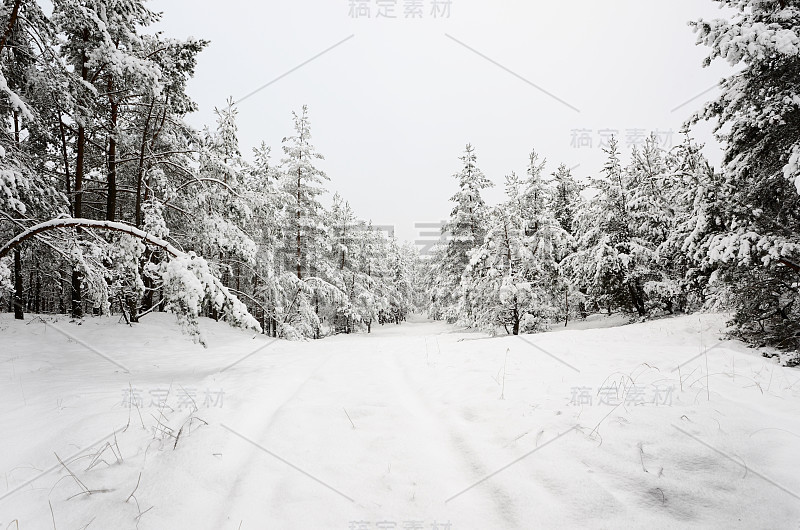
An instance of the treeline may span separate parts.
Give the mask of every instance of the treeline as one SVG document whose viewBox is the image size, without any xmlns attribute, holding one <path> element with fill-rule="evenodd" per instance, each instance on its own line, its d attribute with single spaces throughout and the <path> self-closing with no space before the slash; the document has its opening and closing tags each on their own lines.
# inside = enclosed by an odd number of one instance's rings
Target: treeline
<svg viewBox="0 0 800 530">
<path fill-rule="evenodd" d="M 455 206 L 443 230 L 449 241 L 436 250 L 428 278 L 432 293 L 430 311 L 433 317 L 495 331 L 501 327 L 509 334 L 541 331 L 553 324 L 599 312 L 622 312 L 641 317 L 657 314 L 689 311 L 703 307 L 709 299 L 709 278 L 714 270 L 683 248 L 689 237 L 697 238 L 698 200 L 715 182 L 715 174 L 687 133 L 683 144 L 670 152 L 660 147 L 657 137 L 650 135 L 641 149 L 634 147 L 629 165 L 622 167 L 617 139 L 612 138 L 607 147 L 607 161 L 599 176 L 579 184 L 564 164 L 547 176 L 544 162 L 535 151 L 530 154 L 526 171 L 522 176 L 513 173 L 505 178 L 505 202 L 491 208 L 483 200 L 480 192 L 492 185 L 479 168 L 474 148 L 468 145 L 462 160 L 463 168 L 457 176 L 460 191 L 452 198 Z"/>
<path fill-rule="evenodd" d="M 496 333 L 499 329 L 511 334 L 536 332 L 596 313 L 624 313 L 635 319 L 707 309 L 735 310 L 734 330 L 755 343 L 796 346 L 797 334 L 790 316 L 797 287 L 795 262 L 783 256 L 768 264 L 769 249 L 746 244 L 755 235 L 740 228 L 738 232 L 744 239 L 735 255 L 722 246 L 737 243 L 730 232 L 731 212 L 743 212 L 731 202 L 740 191 L 710 165 L 686 127 L 681 144 L 667 151 L 652 134 L 641 148 L 633 147 L 628 165 L 621 162 L 618 141 L 612 138 L 605 150 L 607 159 L 598 176 L 579 183 L 564 164 L 548 175 L 537 152 L 530 153 L 526 173 L 505 176 L 505 201 L 493 207 L 483 201 L 482 192 L 493 185 L 478 167 L 475 149 L 469 144 L 461 159 L 463 167 L 455 177 L 460 189 L 451 199 L 455 206 L 441 233 L 447 242 L 437 246 L 425 270 L 430 316 Z M 771 289 L 763 282 L 745 280 L 772 276 L 785 282 L 782 289 Z M 796 202 L 789 182 L 784 179 L 787 197 Z M 758 211 L 750 212 L 753 221 L 764 215 Z"/>
<path fill-rule="evenodd" d="M 369 328 L 376 319 L 400 321 L 412 305 L 417 253 L 358 219 L 344 200 L 337 195 L 327 209 L 320 202 L 328 178 L 318 167 L 320 156 L 313 147 L 307 108 L 294 115 L 292 132 L 283 142 L 281 159 L 273 163 L 269 146 L 262 145 L 246 158 L 239 150 L 235 107 L 230 103 L 216 111 L 217 125 L 199 132 L 186 125 L 183 118 L 197 107 L 185 90 L 206 40 L 181 40 L 146 31 L 160 17 L 139 0 L 56 0 L 47 15 L 34 0 L 10 0 L 0 8 L 0 110 L 0 244 L 0 282 L 4 305 L 22 318 L 24 311 L 68 313 L 73 317 L 116 312 L 135 322 L 150 311 L 169 309 L 177 313 L 190 332 L 200 339 L 197 316 L 205 315 L 286 338 L 319 337 L 325 334 Z"/>
<path fill-rule="evenodd" d="M 490 209 L 481 198 L 481 191 L 491 184 L 477 168 L 473 147 L 467 146 L 452 215 L 443 233 L 451 239 L 433 256 L 427 276 L 432 316 L 492 330 L 504 327 L 510 334 L 533 331 L 596 311 L 623 312 L 637 318 L 709 308 L 733 311 L 732 333 L 756 346 L 772 346 L 796 352 L 800 349 L 800 95 L 800 2 L 793 0 L 720 0 L 733 14 L 727 19 L 692 21 L 698 44 L 711 48 L 704 66 L 719 58 L 738 68 L 720 83 L 721 94 L 687 121 L 682 144 L 667 152 L 652 138 L 631 153 L 630 163 L 623 167 L 616 140 L 606 148 L 607 161 L 597 177 L 579 185 L 564 165 L 549 177 L 535 152 L 523 177 L 506 177 L 506 202 Z M 711 120 L 725 153 L 721 169 L 713 170 L 690 135 L 690 127 L 702 120 Z"/>
</svg>

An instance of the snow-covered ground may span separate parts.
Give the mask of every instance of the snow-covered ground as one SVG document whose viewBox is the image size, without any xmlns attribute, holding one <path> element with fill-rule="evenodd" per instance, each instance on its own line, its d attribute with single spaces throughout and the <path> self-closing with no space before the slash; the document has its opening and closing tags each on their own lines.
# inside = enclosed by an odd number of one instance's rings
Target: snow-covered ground
<svg viewBox="0 0 800 530">
<path fill-rule="evenodd" d="M 800 371 L 785 368 L 736 342 L 719 341 L 724 316 L 696 315 L 625 326 L 572 329 L 521 337 L 490 338 L 425 320 L 375 327 L 372 335 L 339 336 L 306 344 L 275 341 L 204 320 L 209 349 L 190 343 L 169 316 L 153 314 L 132 329 L 111 319 L 89 318 L 81 325 L 49 317 L 18 322 L 3 314 L 0 322 L 0 529 L 169 529 L 352 528 L 443 529 L 569 527 L 636 527 L 799 528 L 800 520 Z"/>
</svg>

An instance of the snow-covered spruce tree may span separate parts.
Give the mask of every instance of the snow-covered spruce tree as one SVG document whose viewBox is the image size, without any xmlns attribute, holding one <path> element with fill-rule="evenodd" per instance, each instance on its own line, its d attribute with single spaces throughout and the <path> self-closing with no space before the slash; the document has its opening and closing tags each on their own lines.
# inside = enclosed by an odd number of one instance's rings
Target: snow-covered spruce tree
<svg viewBox="0 0 800 530">
<path fill-rule="evenodd" d="M 546 328 L 551 321 L 558 319 L 568 319 L 571 286 L 562 273 L 559 264 L 572 249 L 573 239 L 568 230 L 564 229 L 556 208 L 563 207 L 560 214 L 565 215 L 576 206 L 559 203 L 559 185 L 554 191 L 544 179 L 545 160 L 539 160 L 539 156 L 534 149 L 529 155 L 529 163 L 520 193 L 520 203 L 524 206 L 519 212 L 524 224 L 524 245 L 529 256 L 525 263 L 525 279 L 529 282 L 534 293 L 535 306 L 529 309 L 523 323 L 523 331 L 538 331 Z M 575 190 L 570 189 L 569 175 L 564 174 L 563 188 L 568 200 L 574 200 Z"/>
<path fill-rule="evenodd" d="M 717 136 L 725 145 L 722 188 L 716 204 L 721 227 L 704 242 L 710 259 L 719 265 L 717 277 L 730 288 L 735 314 L 732 322 L 737 334 L 753 344 L 797 350 L 800 345 L 800 158 L 800 2 L 792 0 L 718 0 L 720 4 L 736 11 L 731 19 L 699 20 L 691 23 L 697 35 L 697 43 L 711 48 L 704 65 L 721 58 L 738 69 L 720 83 L 722 93 L 691 120 L 717 120 Z"/>
<path fill-rule="evenodd" d="M 330 252 L 323 258 L 333 265 L 328 272 L 329 281 L 348 297 L 344 304 L 331 304 L 325 311 L 335 331 L 347 333 L 352 332 L 355 324 L 360 317 L 355 307 L 356 285 L 360 283 L 356 277 L 357 255 L 359 248 L 357 241 L 361 229 L 349 205 L 337 192 L 333 198 L 331 209 L 326 213 L 327 239 L 326 248 Z"/>
<path fill-rule="evenodd" d="M 449 237 L 443 258 L 437 292 L 437 306 L 445 319 L 454 323 L 461 316 L 469 320 L 470 294 L 461 289 L 461 277 L 469 262 L 469 252 L 482 244 L 486 230 L 487 208 L 481 195 L 482 190 L 494 186 L 478 167 L 476 153 L 472 145 L 468 144 L 463 155 L 459 158 L 463 164 L 461 171 L 454 176 L 459 183 L 459 190 L 451 199 L 455 204 L 448 221 L 441 231 Z M 468 309 L 466 313 L 459 310 L 459 306 Z"/>
<path fill-rule="evenodd" d="M 553 212 L 556 218 L 567 233 L 573 234 L 575 217 L 582 206 L 581 187 L 575 179 L 570 170 L 565 164 L 561 164 L 553 175 L 552 184 L 554 188 L 552 194 L 552 206 Z"/>
<path fill-rule="evenodd" d="M 284 193 L 292 199 L 285 209 L 283 243 L 283 252 L 285 271 L 280 278 L 286 298 L 281 304 L 281 321 L 279 332 L 281 336 L 319 338 L 321 334 L 319 304 L 326 299 L 330 300 L 343 298 L 344 294 L 325 277 L 326 272 L 331 272 L 331 264 L 325 262 L 326 229 L 319 197 L 325 191 L 321 184 L 329 180 L 326 174 L 315 166 L 316 161 L 323 159 L 311 143 L 311 125 L 306 105 L 299 114 L 293 112 L 294 134 L 283 139 L 284 156 L 281 168 L 281 183 Z"/>
<path fill-rule="evenodd" d="M 491 332 L 502 326 L 509 334 L 540 331 L 559 316 L 558 301 L 563 297 L 565 286 L 559 277 L 558 260 L 568 252 L 569 235 L 561 226 L 550 206 L 550 190 L 543 179 L 544 161 L 540 162 L 537 153 L 531 152 L 525 178 L 521 179 L 514 173 L 506 178 L 506 202 L 493 210 L 484 242 L 470 253 L 471 260 L 462 277 L 463 289 L 470 294 L 470 307 L 463 311 L 465 320 L 470 314 L 472 323 Z"/>
<path fill-rule="evenodd" d="M 579 214 L 575 225 L 578 250 L 565 259 L 563 266 L 573 282 L 588 298 L 588 302 L 596 310 L 635 312 L 640 318 L 647 314 L 645 283 L 652 279 L 649 266 L 652 262 L 652 250 L 643 244 L 636 236 L 630 207 L 631 191 L 627 183 L 627 176 L 619 160 L 618 141 L 613 137 L 605 150 L 608 156 L 601 178 L 593 179 L 592 186 L 596 190 L 596 194 Z"/>
<path fill-rule="evenodd" d="M 390 273 L 389 277 L 390 287 L 387 291 L 389 295 L 389 304 L 388 311 L 395 324 L 400 324 L 406 317 L 408 313 L 412 308 L 413 290 L 413 273 L 415 252 L 409 244 L 400 245 L 394 237 L 388 240 L 387 262 Z"/>
<path fill-rule="evenodd" d="M 286 195 L 279 181 L 280 175 L 278 169 L 271 164 L 270 148 L 263 143 L 259 147 L 253 148 L 253 162 L 248 164 L 244 177 L 244 186 L 238 193 L 246 197 L 252 213 L 247 219 L 244 229 L 257 245 L 257 252 L 255 262 L 252 266 L 240 261 L 234 264 L 238 269 L 236 276 L 238 295 L 243 296 L 255 305 L 255 310 L 259 315 L 265 333 L 273 337 L 277 337 L 278 331 L 280 304 L 285 295 L 280 281 L 282 228 L 281 223 L 284 216 L 284 208 L 291 198 Z"/>
<path fill-rule="evenodd" d="M 447 305 L 451 300 L 452 295 L 449 289 L 450 280 L 443 273 L 443 269 L 445 265 L 447 245 L 442 243 L 438 243 L 431 248 L 430 254 L 423 262 L 423 273 L 422 280 L 426 293 L 425 302 L 428 317 L 435 320 L 441 320 L 446 318 Z"/>
<path fill-rule="evenodd" d="M 201 222 L 192 228 L 192 248 L 201 255 L 206 256 L 215 264 L 225 283 L 232 284 L 240 272 L 239 264 L 251 267 L 256 263 L 257 245 L 245 230 L 253 215 L 251 198 L 241 192 L 246 191 L 247 164 L 240 154 L 236 121 L 236 111 L 230 98 L 223 109 L 215 109 L 217 124 L 215 131 L 205 130 L 201 152 L 199 173 L 200 185 L 194 186 L 194 200 L 193 211 L 203 211 Z"/>
<path fill-rule="evenodd" d="M 657 260 L 662 272 L 666 276 L 664 294 L 668 294 L 674 305 L 666 309 L 681 311 L 699 310 L 713 301 L 709 281 L 717 266 L 711 261 L 703 244 L 710 234 L 717 231 L 721 219 L 717 213 L 719 192 L 721 188 L 721 176 L 715 172 L 701 151 L 702 147 L 693 140 L 688 127 L 683 127 L 684 140 L 666 156 L 670 173 L 670 183 L 666 187 L 667 201 L 674 213 L 666 239 L 656 249 Z"/>
<path fill-rule="evenodd" d="M 646 312 L 663 311 L 671 313 L 686 310 L 686 297 L 682 287 L 682 271 L 675 269 L 675 264 L 670 260 L 676 256 L 659 255 L 657 250 L 662 247 L 674 229 L 680 205 L 675 203 L 675 195 L 682 191 L 669 164 L 672 158 L 660 147 L 658 136 L 651 134 L 640 148 L 634 146 L 630 164 L 626 169 L 626 186 L 630 190 L 628 204 L 630 214 L 632 242 L 638 247 L 637 260 L 638 275 L 643 286 Z"/>
<path fill-rule="evenodd" d="M 470 261 L 462 276 L 463 289 L 469 292 L 470 296 L 467 301 L 471 306 L 464 311 L 470 316 L 470 324 L 494 334 L 498 327 L 503 327 L 508 334 L 519 334 L 522 320 L 527 308 L 534 302 L 530 284 L 524 276 L 523 260 L 530 259 L 524 246 L 524 231 L 522 218 L 502 205 L 491 210 L 488 222 L 488 229 L 482 244 L 470 252 Z"/>
<path fill-rule="evenodd" d="M 350 296 L 355 318 L 370 332 L 374 323 L 381 321 L 382 316 L 390 311 L 394 295 L 394 287 L 391 281 L 389 266 L 388 242 L 383 234 L 375 229 L 371 223 L 361 224 L 352 254 L 354 263 L 353 268 L 355 273 L 353 285 Z"/>
</svg>

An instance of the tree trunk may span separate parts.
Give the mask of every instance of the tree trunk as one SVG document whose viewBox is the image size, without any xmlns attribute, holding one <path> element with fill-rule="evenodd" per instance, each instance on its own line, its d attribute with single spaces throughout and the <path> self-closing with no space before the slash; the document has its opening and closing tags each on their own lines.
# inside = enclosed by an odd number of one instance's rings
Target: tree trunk
<svg viewBox="0 0 800 530">
<path fill-rule="evenodd" d="M 519 310 L 515 301 L 515 306 L 513 312 L 513 335 L 519 335 L 520 327 L 520 319 Z"/>
<path fill-rule="evenodd" d="M 646 312 L 643 298 L 641 295 L 637 286 L 633 284 L 629 284 L 628 286 L 631 299 L 638 314 L 641 317 L 645 316 Z"/>
<path fill-rule="evenodd" d="M 137 171 L 136 194 L 134 219 L 137 227 L 141 227 L 142 223 L 142 187 L 145 169 L 144 166 L 144 160 L 147 141 L 147 137 L 149 130 L 149 126 L 155 101 L 155 99 L 151 99 L 151 103 L 148 112 L 144 125 L 142 135 L 142 140 L 140 146 L 139 159 Z"/>
<path fill-rule="evenodd" d="M 5 46 L 8 40 L 12 33 L 17 21 L 18 17 L 21 0 L 15 0 L 12 9 L 7 26 L 0 41 L 0 51 L 1 53 L 4 46 Z"/>
<path fill-rule="evenodd" d="M 15 319 L 21 320 L 24 319 L 24 312 L 23 305 L 24 301 L 23 294 L 23 283 L 21 265 L 21 253 L 19 248 L 16 248 L 14 254 L 14 285 L 13 304 Z M 16 146 L 19 150 L 20 138 L 20 129 L 18 112 L 14 111 L 13 115 L 14 131 Z M 18 7 L 18 3 L 14 6 L 15 12 Z"/>
<path fill-rule="evenodd" d="M 78 129 L 76 143 L 76 154 L 75 185 L 74 190 L 75 194 L 73 210 L 75 218 L 82 218 L 82 184 L 84 173 L 85 145 L 86 145 L 85 129 L 82 116 L 78 124 Z M 74 319 L 83 317 L 82 302 L 82 275 L 73 264 L 71 283 L 71 315 Z M 83 47 L 81 59 L 81 75 L 83 80 L 86 81 L 88 76 L 88 72 L 86 52 L 86 46 L 88 42 L 88 30 L 83 30 Z M 80 229 L 78 228 L 76 233 L 80 234 Z"/>
<path fill-rule="evenodd" d="M 21 252 L 19 248 L 16 248 L 14 252 L 14 313 L 15 319 L 22 320 L 24 319 L 24 312 L 23 305 L 24 301 L 23 294 L 23 282 L 21 266 Z"/>
<path fill-rule="evenodd" d="M 61 115 L 61 111 L 59 109 L 59 130 L 61 142 L 61 148 L 64 167 L 65 186 L 68 199 L 68 207 L 71 216 L 75 216 L 73 202 L 71 199 L 71 184 L 69 170 L 69 160 L 67 148 L 67 143 L 64 123 Z"/>
<path fill-rule="evenodd" d="M 302 279 L 301 268 L 301 228 L 300 224 L 301 216 L 301 174 L 300 169 L 298 169 L 297 184 L 297 209 L 296 213 L 297 223 L 296 244 L 297 274 L 298 279 Z"/>
<path fill-rule="evenodd" d="M 36 275 L 34 291 L 34 299 L 33 312 L 37 314 L 41 313 L 41 274 L 39 273 L 38 260 L 37 258 L 35 265 L 36 271 Z"/>
<path fill-rule="evenodd" d="M 114 88 L 113 79 L 110 75 L 107 84 L 111 111 L 108 154 L 108 187 L 106 211 L 106 219 L 110 221 L 115 221 L 117 202 L 117 184 L 116 179 L 117 175 L 116 166 L 116 148 L 117 144 L 116 137 L 117 131 L 118 109 L 119 105 L 111 94 Z"/>
</svg>

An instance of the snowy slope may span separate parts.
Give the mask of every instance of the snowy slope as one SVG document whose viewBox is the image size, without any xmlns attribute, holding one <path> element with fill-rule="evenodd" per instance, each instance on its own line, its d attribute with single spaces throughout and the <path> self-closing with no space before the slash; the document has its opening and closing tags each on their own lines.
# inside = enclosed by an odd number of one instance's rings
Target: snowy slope
<svg viewBox="0 0 800 530">
<path fill-rule="evenodd" d="M 0 319 L 0 528 L 59 528 L 214 528 L 435 528 L 636 527 L 797 528 L 800 517 L 800 374 L 734 342 L 718 340 L 725 319 L 718 315 L 689 316 L 613 328 L 574 329 L 521 337 L 488 338 L 439 323 L 420 321 L 375 328 L 373 335 L 342 336 L 306 343 L 275 341 L 204 320 L 209 349 L 188 342 L 168 315 L 153 315 L 132 329 L 109 319 L 88 319 L 79 326 L 68 321 Z"/>
</svg>

